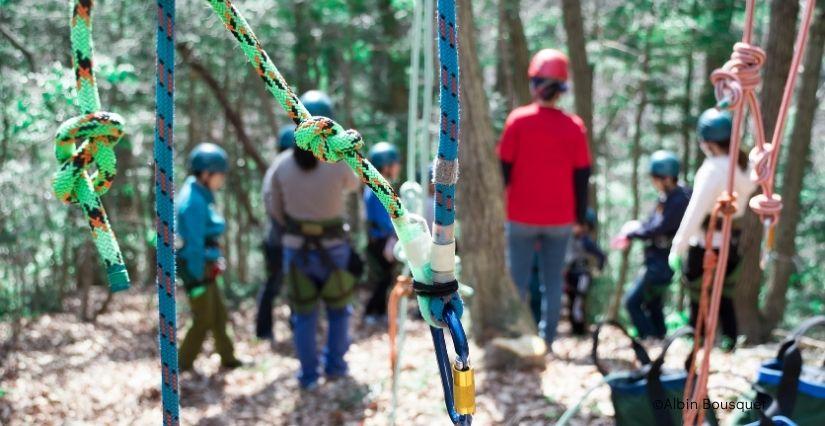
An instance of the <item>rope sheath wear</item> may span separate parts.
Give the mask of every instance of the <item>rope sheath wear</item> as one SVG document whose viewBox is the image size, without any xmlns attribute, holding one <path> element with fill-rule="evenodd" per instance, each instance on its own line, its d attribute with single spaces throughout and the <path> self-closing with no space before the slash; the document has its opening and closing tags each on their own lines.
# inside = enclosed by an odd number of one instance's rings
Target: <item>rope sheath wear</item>
<svg viewBox="0 0 825 426">
<path fill-rule="evenodd" d="M 733 218 L 736 211 L 736 199 L 740 194 L 734 192 L 734 179 L 746 105 L 752 115 L 755 146 L 749 155 L 755 166 L 751 178 L 762 187 L 762 193 L 750 200 L 749 205 L 762 219 L 767 231 L 766 249 L 771 249 L 773 229 L 778 221 L 782 205 L 780 196 L 774 193 L 774 183 L 780 148 L 792 95 L 806 44 L 816 0 L 808 0 L 797 38 L 793 57 L 771 143 L 767 145 L 760 109 L 755 91 L 761 81 L 759 72 L 766 59 L 765 51 L 751 43 L 754 23 L 755 0 L 748 0 L 742 43 L 736 43 L 730 60 L 710 76 L 720 108 L 727 108 L 734 111 L 729 152 L 729 166 L 726 191 L 721 195 L 711 213 L 705 240 L 706 251 L 703 261 L 703 274 L 692 359 L 696 359 L 701 344 L 703 355 L 700 364 L 691 363 L 685 389 L 690 401 L 704 401 L 707 396 L 707 385 L 710 368 L 710 355 L 714 342 L 729 251 Z M 705 410 L 700 408 L 703 404 L 686 404 L 684 415 L 685 424 L 703 424 Z M 713 237 L 721 215 L 723 241 L 717 252 L 713 248 Z"/>
<path fill-rule="evenodd" d="M 170 426 L 179 424 L 178 357 L 176 342 L 176 310 L 175 287 L 176 277 L 175 264 L 174 146 L 173 142 L 174 116 L 175 10 L 175 0 L 159 0 L 157 4 L 156 124 L 154 144 L 157 246 L 157 257 L 156 282 L 158 295 L 159 323 L 159 344 L 161 359 L 162 377 L 161 392 L 164 425 Z"/>
<path fill-rule="evenodd" d="M 440 258 L 426 259 L 422 255 L 426 248 L 420 243 L 431 238 L 426 233 L 420 216 L 408 214 L 392 186 L 359 151 L 363 144 L 362 136 L 355 130 L 347 130 L 328 117 L 312 117 L 270 59 L 247 22 L 229 0 L 207 0 L 224 25 L 238 42 L 241 49 L 269 91 L 296 125 L 295 138 L 298 147 L 312 152 L 319 160 L 330 162 L 344 161 L 376 195 L 391 217 L 400 242 L 408 255 L 413 278 L 424 286 L 455 281 L 452 268 L 436 281 L 430 261 L 453 265 L 455 261 L 451 253 L 449 259 Z M 439 56 L 441 63 L 441 97 L 442 119 L 438 161 L 435 168 L 436 200 L 436 220 L 434 226 L 434 245 L 454 245 L 453 226 L 455 218 L 454 198 L 458 169 L 457 158 L 459 126 L 457 37 L 455 19 L 455 1 L 440 1 L 438 2 Z M 454 292 L 451 296 L 440 297 L 418 296 L 422 315 L 431 327 L 445 393 L 445 401 L 453 423 L 468 424 L 471 420 L 469 405 L 464 403 L 461 415 L 455 411 L 455 397 L 466 403 L 474 393 L 472 371 L 469 367 L 467 341 L 460 323 L 463 307 L 460 297 Z M 460 388 L 454 388 L 449 376 L 449 360 L 446 356 L 442 326 L 450 330 L 459 356 L 453 368 L 453 377 L 460 378 Z"/>
<path fill-rule="evenodd" d="M 116 174 L 116 160 L 114 148 L 124 134 L 124 119 L 116 114 L 102 111 L 94 73 L 94 53 L 92 37 L 92 0 L 78 0 L 73 3 L 71 21 L 72 62 L 76 80 L 77 99 L 81 114 L 66 121 L 59 126 L 55 138 L 55 155 L 60 166 L 53 179 L 53 189 L 58 199 L 68 204 L 80 204 L 89 224 L 96 248 L 105 266 L 110 289 L 114 292 L 127 289 L 130 284 L 127 270 L 117 241 L 100 197 L 108 191 Z M 96 171 L 90 174 L 87 170 L 95 167 Z"/>
</svg>

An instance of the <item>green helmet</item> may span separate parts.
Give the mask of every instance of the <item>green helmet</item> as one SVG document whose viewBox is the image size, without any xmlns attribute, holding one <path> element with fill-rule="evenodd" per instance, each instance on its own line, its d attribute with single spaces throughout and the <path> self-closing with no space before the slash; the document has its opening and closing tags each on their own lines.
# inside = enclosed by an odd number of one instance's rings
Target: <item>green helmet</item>
<svg viewBox="0 0 825 426">
<path fill-rule="evenodd" d="M 282 128 L 279 133 L 278 142 L 278 150 L 282 151 L 293 148 L 295 144 L 295 138 L 294 131 L 296 127 L 295 125 L 287 125 Z"/>
<path fill-rule="evenodd" d="M 191 173 L 199 173 L 205 171 L 219 173 L 226 173 L 228 170 L 228 154 L 219 146 L 212 143 L 201 143 L 193 149 L 188 158 L 189 169 Z"/>
<path fill-rule="evenodd" d="M 697 125 L 697 131 L 702 141 L 715 142 L 722 142 L 730 140 L 732 129 L 732 118 L 731 113 L 727 110 L 720 110 L 716 108 L 711 108 L 704 111 L 699 117 Z"/>
<path fill-rule="evenodd" d="M 317 90 L 309 90 L 300 97 L 301 102 L 312 116 L 321 116 L 333 119 L 334 112 L 332 102 L 329 96 L 324 92 Z"/>
<path fill-rule="evenodd" d="M 380 169 L 391 164 L 396 163 L 400 161 L 400 155 L 398 150 L 394 145 L 387 142 L 378 142 L 369 149 L 368 156 L 369 161 L 378 169 Z"/>
<path fill-rule="evenodd" d="M 677 178 L 680 171 L 680 163 L 676 155 L 670 151 L 660 150 L 655 152 L 651 155 L 649 167 L 649 174 L 658 177 L 670 177 Z"/>
</svg>

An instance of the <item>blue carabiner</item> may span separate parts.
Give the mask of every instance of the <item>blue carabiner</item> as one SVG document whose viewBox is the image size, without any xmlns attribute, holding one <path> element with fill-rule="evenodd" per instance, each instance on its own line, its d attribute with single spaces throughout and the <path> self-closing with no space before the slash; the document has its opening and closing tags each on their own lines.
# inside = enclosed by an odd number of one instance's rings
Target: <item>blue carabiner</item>
<svg viewBox="0 0 825 426">
<path fill-rule="evenodd" d="M 453 379 L 451 375 L 452 368 L 446 346 L 443 328 L 430 327 L 443 389 L 446 408 L 453 424 L 465 426 L 472 424 L 472 414 L 459 414 L 456 409 L 455 404 Z M 451 335 L 456 353 L 456 370 L 463 370 L 469 368 L 469 346 L 466 335 L 460 320 L 454 311 L 451 304 L 444 306 L 443 317 Z"/>
</svg>

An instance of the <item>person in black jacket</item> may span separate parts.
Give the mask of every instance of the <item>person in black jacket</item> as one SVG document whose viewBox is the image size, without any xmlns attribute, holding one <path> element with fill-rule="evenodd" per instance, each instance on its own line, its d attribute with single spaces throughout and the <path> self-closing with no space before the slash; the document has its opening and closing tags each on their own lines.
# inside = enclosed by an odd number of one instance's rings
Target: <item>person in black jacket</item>
<svg viewBox="0 0 825 426">
<path fill-rule="evenodd" d="M 666 332 L 662 300 L 674 273 L 668 264 L 668 257 L 672 242 L 689 202 L 690 191 L 678 183 L 680 164 L 676 156 L 669 151 L 658 151 L 652 154 L 650 164 L 650 175 L 653 184 L 659 192 L 659 200 L 654 211 L 644 222 L 630 222 L 623 227 L 624 231 L 618 238 L 618 246 L 627 246 L 632 239 L 645 241 L 644 258 L 644 268 L 624 299 L 624 304 L 640 337 L 664 338 Z"/>
</svg>

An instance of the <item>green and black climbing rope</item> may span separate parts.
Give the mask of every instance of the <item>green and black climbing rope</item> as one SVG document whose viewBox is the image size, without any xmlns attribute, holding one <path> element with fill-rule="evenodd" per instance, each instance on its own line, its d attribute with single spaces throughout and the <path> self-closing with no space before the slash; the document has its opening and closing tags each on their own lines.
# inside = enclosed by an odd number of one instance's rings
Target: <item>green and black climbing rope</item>
<svg viewBox="0 0 825 426">
<path fill-rule="evenodd" d="M 93 0 L 79 0 L 74 2 L 71 19 L 71 35 L 72 59 L 76 80 L 77 99 L 82 115 L 66 120 L 58 129 L 55 139 L 55 154 L 60 166 L 54 177 L 53 188 L 57 198 L 64 202 L 80 205 L 87 218 L 97 250 L 105 265 L 111 291 L 120 291 L 129 288 L 129 278 L 123 258 L 100 197 L 108 191 L 116 172 L 115 146 L 123 135 L 123 118 L 117 114 L 100 111 L 101 107 L 93 70 L 92 14 Z M 90 174 L 91 167 L 97 169 Z"/>
</svg>

